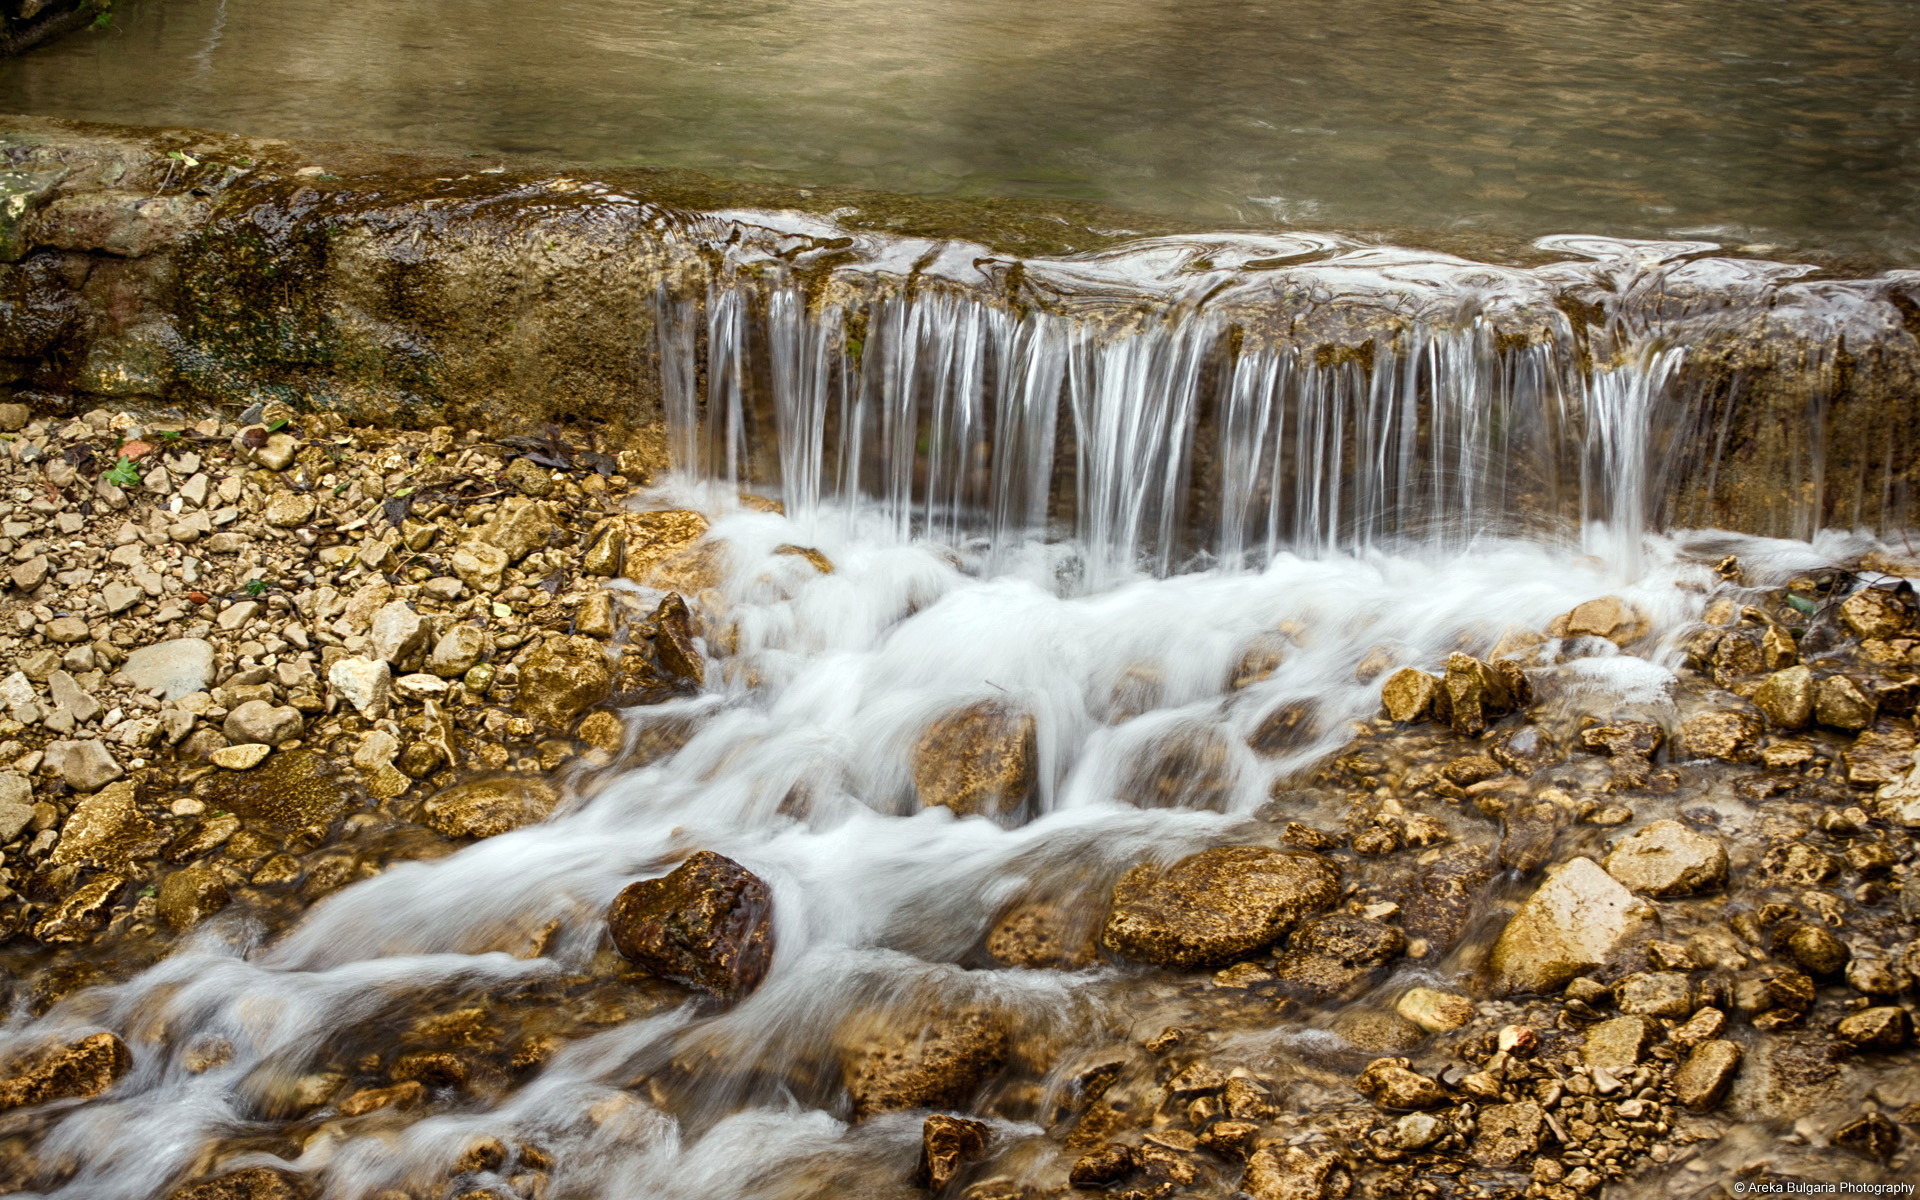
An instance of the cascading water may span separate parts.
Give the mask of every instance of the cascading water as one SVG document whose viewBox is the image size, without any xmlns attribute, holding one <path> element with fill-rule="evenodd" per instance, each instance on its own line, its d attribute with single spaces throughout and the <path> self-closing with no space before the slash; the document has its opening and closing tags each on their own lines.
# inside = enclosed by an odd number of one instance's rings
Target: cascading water
<svg viewBox="0 0 1920 1200">
<path fill-rule="evenodd" d="M 774 268 L 661 285 L 650 337 L 677 475 L 647 500 L 710 511 L 722 570 L 699 603 L 718 682 L 704 694 L 631 712 L 630 748 L 652 728 L 689 730 L 674 750 L 634 769 L 571 767 L 557 815 L 434 861 L 400 863 L 325 900 L 277 941 L 230 913 L 132 982 L 79 992 L 36 1020 L 15 1014 L 6 1048 L 106 1027 L 126 1034 L 136 1065 L 117 1091 L 58 1118 L 37 1153 L 70 1169 L 47 1194 L 69 1200 L 147 1200 L 182 1178 L 259 1163 L 289 1167 L 337 1198 L 431 1194 L 475 1137 L 540 1148 L 549 1198 L 906 1196 L 919 1116 L 854 1120 L 834 1072 L 849 1029 L 871 1020 L 911 1029 L 928 1014 L 993 1010 L 1022 1046 L 979 1101 L 1010 1170 L 1058 1184 L 1046 1130 L 1092 1070 L 1180 1017 L 1183 994 L 1115 961 L 1055 972 L 983 961 L 979 943 L 1010 903 L 1039 894 L 1095 918 L 1121 870 L 1245 836 L 1263 819 L 1337 825 L 1353 799 L 1306 773 L 1378 712 L 1382 672 L 1492 648 L 1597 596 L 1618 595 L 1650 624 L 1647 659 L 1577 637 L 1532 675 L 1554 713 L 1671 719 L 1680 632 L 1701 616 L 1715 558 L 1733 545 L 1756 583 L 1822 564 L 1852 545 L 1719 540 L 1707 550 L 1659 529 L 1667 484 L 1696 446 L 1675 434 L 1706 421 L 1680 383 L 1687 353 L 1659 327 L 1619 313 L 1591 329 L 1552 309 L 1530 338 L 1509 335 L 1497 278 L 1365 336 L 1314 343 L 1220 294 L 1190 246 L 1147 246 L 1110 259 L 1052 264 L 1057 277 L 1174 279 L 1184 294 L 1159 308 L 1010 305 L 926 278 L 861 293 Z M 600 1030 L 564 1044 L 513 1088 L 419 1116 L 313 1117 L 293 1136 L 265 1136 L 293 1093 L 349 1063 L 367 1031 L 418 1013 L 546 995 L 606 968 L 602 918 L 614 894 L 700 848 L 731 856 L 768 882 L 778 953 L 766 983 L 730 1010 L 638 989 Z M 1033 715 L 1035 798 L 1028 812 L 1001 821 L 918 807 L 909 763 L 931 721 L 983 700 Z M 1234 1044 L 1315 1098 L 1328 1063 L 1356 1056 L 1323 1014 L 1272 1012 Z M 1467 978 L 1484 943 L 1403 960 L 1385 991 Z M 1321 280 L 1418 276 L 1428 267 L 1358 250 Z M 740 489 L 776 492 L 783 515 L 741 507 Z M 506 1190 L 510 1171 L 481 1165 L 467 1182 Z M 1255 245 L 1244 260 L 1327 249 Z M 1254 648 L 1270 655 L 1265 673 L 1236 678 Z M 1261 741 L 1281 714 L 1290 737 Z"/>
</svg>

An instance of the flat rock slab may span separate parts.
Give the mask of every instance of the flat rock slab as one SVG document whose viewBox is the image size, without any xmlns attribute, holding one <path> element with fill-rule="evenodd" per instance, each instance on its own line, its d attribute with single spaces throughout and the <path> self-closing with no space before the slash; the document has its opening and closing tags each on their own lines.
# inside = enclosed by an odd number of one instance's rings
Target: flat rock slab
<svg viewBox="0 0 1920 1200">
<path fill-rule="evenodd" d="M 195 692 L 206 690 L 211 682 L 214 666 L 214 648 L 210 641 L 196 638 L 183 638 L 162 642 L 133 651 L 120 668 L 120 673 L 138 687 L 147 690 L 164 689 L 166 699 L 170 701 Z"/>
<path fill-rule="evenodd" d="M 1492 964 L 1499 988 L 1507 993 L 1544 992 L 1557 988 L 1575 976 L 1603 965 L 1632 940 L 1649 930 L 1650 919 L 1640 900 L 1589 858 L 1579 857 L 1555 869 L 1510 920 L 1494 947 Z"/>
<path fill-rule="evenodd" d="M 1108 949 L 1132 959 L 1176 967 L 1223 965 L 1271 944 L 1306 916 L 1329 909 L 1339 896 L 1340 870 L 1330 859 L 1308 851 L 1284 851 L 1255 846 L 1227 846 L 1206 850 L 1165 867 L 1146 862 L 1129 870 L 1116 885 L 1102 941 Z"/>
</svg>

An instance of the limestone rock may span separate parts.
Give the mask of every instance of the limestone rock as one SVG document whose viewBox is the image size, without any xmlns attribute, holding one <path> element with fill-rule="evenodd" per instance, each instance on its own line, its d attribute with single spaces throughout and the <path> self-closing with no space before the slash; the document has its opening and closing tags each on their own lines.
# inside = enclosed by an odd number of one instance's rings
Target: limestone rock
<svg viewBox="0 0 1920 1200">
<path fill-rule="evenodd" d="M 1290 935 L 1287 950 L 1276 959 L 1275 974 L 1286 991 L 1316 1001 L 1354 997 L 1373 981 L 1379 969 L 1403 953 L 1406 947 L 1405 933 L 1391 924 L 1348 913 L 1330 913 L 1304 918 Z"/>
<path fill-rule="evenodd" d="M 464 585 L 478 592 L 491 593 L 499 591 L 503 582 L 503 572 L 510 565 L 507 554 L 499 548 L 482 543 L 470 542 L 456 549 L 448 561 L 453 572 Z"/>
<path fill-rule="evenodd" d="M 606 699 L 612 685 L 604 651 L 593 638 L 574 635 L 551 638 L 522 663 L 520 674 L 520 706 L 528 715 L 553 727 L 566 728 L 579 713 Z"/>
<path fill-rule="evenodd" d="M 1842 972 L 1852 957 L 1850 948 L 1823 924 L 1808 922 L 1790 922 L 1778 928 L 1775 935 L 1775 950 L 1813 976 L 1819 977 L 1836 975 Z"/>
<path fill-rule="evenodd" d="M 76 616 L 56 617 L 47 623 L 45 635 L 49 641 L 62 644 L 72 644 L 86 641 L 92 636 L 85 620 Z"/>
<path fill-rule="evenodd" d="M 310 1193 L 297 1177 L 269 1167 L 249 1167 L 181 1188 L 170 1194 L 167 1200 L 305 1200 Z"/>
<path fill-rule="evenodd" d="M 1100 1189 L 1123 1181 L 1139 1168 L 1139 1156 L 1134 1148 L 1123 1143 L 1109 1143 L 1076 1159 L 1069 1173 L 1069 1183 L 1073 1188 L 1087 1190 Z"/>
<path fill-rule="evenodd" d="M 1442 703 L 1442 681 L 1434 676 L 1414 668 L 1403 668 L 1388 678 L 1382 688 L 1382 703 L 1390 719 L 1402 723 L 1414 722 L 1439 716 L 1439 708 Z"/>
<path fill-rule="evenodd" d="M 1606 872 L 1636 892 L 1657 897 L 1681 896 L 1718 888 L 1727 881 L 1728 855 L 1719 840 L 1692 830 L 1675 820 L 1662 820 L 1651 823 L 1623 840 L 1605 860 Z"/>
<path fill-rule="evenodd" d="M 244 743 L 221 747 L 210 752 L 207 757 L 214 765 L 230 770 L 242 771 L 254 768 L 267 758 L 273 747 L 263 743 Z"/>
<path fill-rule="evenodd" d="M 1371 1062 L 1355 1081 L 1355 1088 L 1383 1109 L 1396 1110 L 1433 1108 L 1446 1104 L 1449 1099 L 1448 1091 L 1437 1082 L 1412 1070 L 1408 1058 L 1379 1058 Z"/>
<path fill-rule="evenodd" d="M 1907 632 L 1912 623 L 1912 613 L 1892 591 L 1865 587 L 1842 602 L 1838 610 L 1838 617 L 1855 636 L 1864 639 L 1890 639 Z"/>
<path fill-rule="evenodd" d="M 1678 971 L 1633 972 L 1616 981 L 1612 988 L 1617 1007 L 1623 1014 L 1682 1020 L 1694 1011 L 1694 999 L 1690 978 L 1686 973 Z"/>
<path fill-rule="evenodd" d="M 549 785 L 537 779 L 520 776 L 503 776 L 455 785 L 429 798 L 423 806 L 423 822 L 445 836 L 479 838 L 496 836 L 546 818 L 558 803 L 558 796 Z"/>
<path fill-rule="evenodd" d="M 253 770 L 220 773 L 209 780 L 213 789 L 208 798 L 209 808 L 230 812 L 248 821 L 284 830 L 327 825 L 345 813 L 350 804 L 349 795 L 326 757 L 305 748 L 279 751 Z"/>
<path fill-rule="evenodd" d="M 1724 1097 L 1738 1068 L 1742 1052 L 1738 1044 L 1727 1040 L 1710 1040 L 1697 1046 L 1672 1079 L 1675 1096 L 1681 1105 L 1695 1112 L 1704 1112 L 1716 1107 Z"/>
<path fill-rule="evenodd" d="M 1823 726 L 1854 732 L 1864 729 L 1872 724 L 1878 708 L 1877 701 L 1865 694 L 1855 682 L 1842 674 L 1821 679 L 1815 689 L 1814 704 L 1815 719 Z"/>
<path fill-rule="evenodd" d="M 126 780 L 106 786 L 77 805 L 68 819 L 50 861 L 57 865 L 89 866 L 107 870 L 125 870 L 129 863 L 156 856 L 165 839 L 161 829 L 139 811 L 134 783 Z"/>
<path fill-rule="evenodd" d="M 132 1057 L 126 1045 L 112 1033 L 101 1032 L 10 1065 L 6 1076 L 0 1079 L 0 1112 L 59 1100 L 89 1098 L 102 1094 L 131 1069 Z"/>
<path fill-rule="evenodd" d="M 289 528 L 303 525 L 313 518 L 315 510 L 315 500 L 311 495 L 285 490 L 275 492 L 267 501 L 264 514 L 267 525 L 279 528 Z"/>
<path fill-rule="evenodd" d="M 1613 1071 L 1629 1071 L 1639 1063 L 1656 1036 L 1657 1026 L 1646 1016 L 1628 1015 L 1605 1020 L 1588 1028 L 1582 1050 L 1583 1061 L 1589 1066 L 1600 1067 Z"/>
<path fill-rule="evenodd" d="M 503 502 L 493 517 L 476 532 L 470 542 L 495 548 L 506 555 L 508 565 L 516 563 L 533 551 L 548 545 L 549 535 L 557 531 L 557 517 L 552 507 L 541 501 L 512 497 Z"/>
<path fill-rule="evenodd" d="M 1330 908 L 1339 896 L 1340 870 L 1332 861 L 1312 852 L 1275 850 L 1256 846 L 1226 846 L 1205 850 L 1164 868 L 1148 862 L 1135 866 L 1116 884 L 1102 939 L 1107 948 L 1126 957 L 1167 966 L 1223 965 L 1272 943 L 1304 917 Z"/>
<path fill-rule="evenodd" d="M 277 746 L 299 736 L 304 725 L 300 711 L 290 706 L 276 706 L 264 700 L 249 700 L 232 709 L 223 725 L 224 734 L 234 743 L 260 743 L 270 746 Z"/>
<path fill-rule="evenodd" d="M 339 696 L 351 704 L 366 719 L 375 720 L 386 716 L 391 706 L 392 676 L 388 663 L 383 660 L 351 657 L 336 660 L 328 673 L 328 682 Z"/>
<path fill-rule="evenodd" d="M 1455 732 L 1472 737 L 1484 731 L 1492 721 L 1525 705 L 1530 700 L 1530 689 L 1524 672 L 1516 664 L 1504 660 L 1490 664 L 1463 653 L 1450 654 L 1443 684 L 1448 721 Z"/>
<path fill-rule="evenodd" d="M 189 929 L 225 907 L 229 902 L 229 893 L 219 873 L 208 867 L 188 867 L 168 875 L 159 887 L 157 899 L 158 910 L 162 919 L 172 928 L 179 931 Z"/>
<path fill-rule="evenodd" d="M 373 616 L 368 636 L 372 653 L 394 667 L 400 667 L 415 657 L 423 648 L 430 630 L 421 616 L 405 601 L 395 600 L 381 607 Z"/>
<path fill-rule="evenodd" d="M 1512 1103 L 1491 1105 L 1481 1110 L 1477 1119 L 1477 1134 L 1473 1150 L 1474 1161 L 1484 1166 L 1506 1168 L 1518 1166 L 1537 1152 L 1546 1111 L 1532 1100 Z"/>
<path fill-rule="evenodd" d="M 33 929 L 33 936 L 41 942 L 51 944 L 91 942 L 108 920 L 127 879 L 121 875 L 109 874 L 99 876 L 75 890 L 50 911 Z"/>
<path fill-rule="evenodd" d="M 77 792 L 91 793 L 123 777 L 126 772 L 104 744 L 96 739 L 54 741 L 45 750 L 45 763 L 59 773 L 66 784 Z"/>
<path fill-rule="evenodd" d="M 653 631 L 652 641 L 655 661 L 663 672 L 672 679 L 698 688 L 705 684 L 705 662 L 694 643 L 690 612 L 683 598 L 676 593 L 669 593 L 656 608 L 648 622 Z"/>
<path fill-rule="evenodd" d="M 1578 857 L 1553 870 L 1509 921 L 1494 947 L 1490 961 L 1499 987 L 1506 992 L 1543 992 L 1555 989 L 1576 975 L 1608 963 L 1618 952 L 1648 929 L 1648 917 L 1629 891 L 1588 858 Z"/>
<path fill-rule="evenodd" d="M 922 806 L 943 805 L 961 816 L 1019 814 L 1029 803 L 1036 784 L 1036 725 L 1032 715 L 998 700 L 986 700 L 952 712 L 934 722 L 916 743 L 912 755 L 913 780 Z"/>
<path fill-rule="evenodd" d="M 690 549 L 706 535 L 709 526 L 705 516 L 690 510 L 668 510 L 628 515 L 619 520 L 623 546 L 620 572 L 625 578 L 644 584 L 652 577 L 656 568 Z"/>
<path fill-rule="evenodd" d="M 1429 1033 L 1444 1032 L 1461 1027 L 1473 1019 L 1475 1012 L 1474 1003 L 1468 997 L 1424 987 L 1413 987 L 1403 994 L 1395 1004 L 1395 1012 Z"/>
<path fill-rule="evenodd" d="M 1842 1019 L 1837 1026 L 1837 1031 L 1842 1040 L 1861 1051 L 1884 1052 L 1901 1049 L 1911 1040 L 1913 1031 L 1912 1020 L 1905 1009 L 1897 1005 L 1883 1005 L 1866 1009 Z"/>
<path fill-rule="evenodd" d="M 843 1083 L 850 1095 L 856 1120 L 882 1113 L 922 1107 L 964 1109 L 980 1086 L 1006 1063 L 1009 1039 L 1003 1021 L 994 1014 L 970 1009 L 954 1011 L 935 1008 L 929 1011 L 857 1013 L 836 1034 Z"/>
<path fill-rule="evenodd" d="M 1680 740 L 1690 755 L 1734 762 L 1751 761 L 1755 756 L 1755 747 L 1765 731 L 1759 718 L 1749 713 L 1729 710 L 1702 713 L 1685 720 L 1680 731 Z"/>
<path fill-rule="evenodd" d="M 452 678 L 463 675 L 480 660 L 486 649 L 486 636 L 482 630 L 470 624 L 461 623 L 450 626 L 435 644 L 428 658 L 426 667 L 429 672 L 444 678 Z"/>
<path fill-rule="evenodd" d="M 1651 623 L 1620 597 L 1608 596 L 1579 604 L 1564 617 L 1564 633 L 1557 635 L 1573 637 L 1589 636 L 1603 638 L 1624 647 L 1644 636 L 1651 630 Z"/>
<path fill-rule="evenodd" d="M 1352 1185 L 1351 1173 L 1340 1155 L 1296 1146 L 1271 1146 L 1257 1151 L 1251 1156 L 1239 1187 L 1255 1200 L 1340 1200 L 1349 1195 Z"/>
<path fill-rule="evenodd" d="M 1001 965 L 1033 969 L 1077 969 L 1091 964 L 1095 957 L 1097 931 L 1093 914 L 1075 906 L 1042 901 L 1018 903 L 1001 915 L 987 935 L 985 946 L 987 954 Z"/>
<path fill-rule="evenodd" d="M 1814 681 L 1812 672 L 1807 666 L 1801 665 L 1777 671 L 1765 678 L 1751 698 L 1756 707 L 1760 708 L 1774 728 L 1784 730 L 1804 729 L 1812 720 L 1814 708 Z"/>
<path fill-rule="evenodd" d="M 947 1187 L 970 1163 L 984 1156 L 989 1141 L 990 1129 L 982 1122 L 941 1114 L 932 1114 L 923 1123 L 921 1156 L 915 1177 L 917 1184 L 937 1194 Z"/>
<path fill-rule="evenodd" d="M 774 954 L 771 894 L 763 882 L 739 863 L 710 851 L 696 852 L 663 877 L 635 882 L 621 891 L 608 912 L 608 927 L 619 952 L 654 974 L 730 1000 L 751 993 L 766 976 Z"/>
</svg>

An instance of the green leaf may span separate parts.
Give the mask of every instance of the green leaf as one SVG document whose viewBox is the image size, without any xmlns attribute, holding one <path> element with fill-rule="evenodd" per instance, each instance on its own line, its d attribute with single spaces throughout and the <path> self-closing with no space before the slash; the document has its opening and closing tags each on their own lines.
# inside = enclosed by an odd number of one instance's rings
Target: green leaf
<svg viewBox="0 0 1920 1200">
<path fill-rule="evenodd" d="M 1789 594 L 1786 598 L 1789 605 L 1802 613 L 1811 614 L 1815 611 L 1816 606 L 1813 601 L 1805 597 L 1793 594 Z"/>
<path fill-rule="evenodd" d="M 270 585 L 263 579 L 256 578 L 248 581 L 244 587 L 249 596 L 256 597 L 264 593 Z"/>
<path fill-rule="evenodd" d="M 274 422 L 267 426 L 268 432 L 278 432 L 285 428 L 289 422 L 285 417 Z"/>
<path fill-rule="evenodd" d="M 106 472 L 104 477 L 107 482 L 118 488 L 125 489 L 132 488 L 140 483 L 141 475 L 131 459 L 121 455 L 113 468 Z"/>
</svg>

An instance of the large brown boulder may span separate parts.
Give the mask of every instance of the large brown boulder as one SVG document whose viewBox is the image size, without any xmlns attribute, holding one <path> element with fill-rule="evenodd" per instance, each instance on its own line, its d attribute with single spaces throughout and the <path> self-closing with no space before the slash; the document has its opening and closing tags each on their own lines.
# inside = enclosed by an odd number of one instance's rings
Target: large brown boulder
<svg viewBox="0 0 1920 1200">
<path fill-rule="evenodd" d="M 972 1009 L 949 1010 L 937 1007 L 908 1013 L 875 1011 L 858 1014 L 844 1025 L 836 1036 L 844 1084 L 848 1090 L 856 1119 L 887 1112 L 918 1108 L 963 1109 L 980 1086 L 1007 1062 L 1009 1039 L 1005 1024 L 996 1014 Z"/>
<path fill-rule="evenodd" d="M 1225 846 L 1202 851 L 1166 867 L 1147 862 L 1133 867 L 1116 884 L 1102 939 L 1106 948 L 1132 959 L 1176 967 L 1226 964 L 1271 944 L 1304 917 L 1330 908 L 1340 895 L 1340 870 L 1332 861 L 1308 851 L 1284 851 L 1255 846 Z"/>
<path fill-rule="evenodd" d="M 923 806 L 943 805 L 961 816 L 1016 814 L 1028 805 L 1036 785 L 1036 728 L 1033 716 L 999 700 L 984 700 L 941 717 L 921 736 L 912 753 L 914 785 Z"/>
<path fill-rule="evenodd" d="M 0 1111 L 43 1104 L 59 1100 L 96 1097 L 104 1092 L 131 1069 L 132 1061 L 128 1048 L 117 1036 L 103 1031 L 10 1065 L 8 1076 L 0 1079 Z"/>
<path fill-rule="evenodd" d="M 616 946 L 624 956 L 659 976 L 726 998 L 745 996 L 760 984 L 770 967 L 774 951 L 771 895 L 764 882 L 737 862 L 710 851 L 698 851 L 665 876 L 633 883 L 618 894 L 608 913 L 608 925 Z"/>
</svg>

